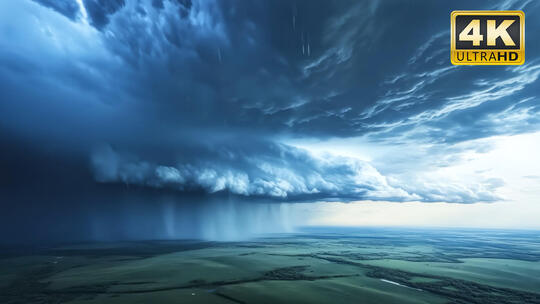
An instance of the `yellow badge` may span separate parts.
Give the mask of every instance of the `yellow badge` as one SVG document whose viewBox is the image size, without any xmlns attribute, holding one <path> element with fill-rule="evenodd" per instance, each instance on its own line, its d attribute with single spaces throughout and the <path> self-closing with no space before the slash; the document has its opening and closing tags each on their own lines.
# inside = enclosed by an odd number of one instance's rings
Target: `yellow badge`
<svg viewBox="0 0 540 304">
<path fill-rule="evenodd" d="M 455 65 L 522 65 L 525 61 L 525 15 L 523 11 L 453 11 L 451 14 L 451 62 Z"/>
</svg>

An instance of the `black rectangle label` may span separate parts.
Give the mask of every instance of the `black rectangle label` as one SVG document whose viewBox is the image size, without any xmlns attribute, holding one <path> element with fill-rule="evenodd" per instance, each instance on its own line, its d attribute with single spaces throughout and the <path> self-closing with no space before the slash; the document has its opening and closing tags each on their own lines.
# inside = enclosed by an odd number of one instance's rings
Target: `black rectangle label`
<svg viewBox="0 0 540 304">
<path fill-rule="evenodd" d="M 486 16 L 474 15 L 461 15 L 456 16 L 455 25 L 456 29 L 455 32 L 456 50 L 475 49 L 520 49 L 520 16 L 496 16 L 490 15 Z M 500 36 L 495 39 L 495 45 L 487 45 L 488 39 L 487 24 L 488 20 L 493 20 L 496 27 L 500 28 L 505 20 L 513 20 L 514 22 L 509 26 L 505 30 L 510 38 L 514 42 L 515 46 L 506 45 Z M 474 46 L 472 41 L 464 41 L 459 39 L 459 36 L 463 31 L 473 20 L 479 20 L 479 25 L 480 33 L 483 37 L 478 46 Z"/>
</svg>

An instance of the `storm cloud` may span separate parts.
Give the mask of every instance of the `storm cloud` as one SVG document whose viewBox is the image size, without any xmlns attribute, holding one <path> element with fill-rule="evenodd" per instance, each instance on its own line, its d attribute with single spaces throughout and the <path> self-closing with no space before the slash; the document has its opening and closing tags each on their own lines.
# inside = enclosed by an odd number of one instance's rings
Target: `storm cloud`
<svg viewBox="0 0 540 304">
<path fill-rule="evenodd" d="M 193 157 L 183 159 L 175 163 L 162 163 L 139 159 L 116 152 L 109 146 L 100 147 L 92 154 L 92 164 L 97 181 L 105 183 L 121 183 L 160 188 L 167 188 L 182 191 L 204 191 L 210 193 L 218 193 L 223 192 L 241 196 L 266 200 L 300 202 L 307 201 L 342 201 L 365 200 L 408 201 L 471 203 L 479 201 L 490 202 L 499 198 L 491 192 L 502 185 L 489 181 L 473 186 L 456 186 L 449 183 L 427 184 L 423 181 L 413 182 L 409 180 L 388 179 L 367 162 L 352 158 L 335 156 L 328 154 L 318 158 L 305 150 L 281 144 L 251 140 L 248 146 L 240 141 L 229 140 L 224 144 L 216 141 L 217 147 L 211 148 L 181 149 Z"/>
<path fill-rule="evenodd" d="M 2 196 L 23 206 L 43 193 L 28 194 L 27 187 L 38 187 L 53 200 L 69 191 L 70 201 L 77 205 L 77 193 L 83 193 L 94 201 L 109 199 L 111 191 L 143 191 L 147 200 L 163 191 L 178 196 L 194 194 L 218 198 L 228 194 L 243 201 L 296 202 L 373 200 L 400 202 L 416 201 L 425 202 L 470 203 L 504 201 L 498 190 L 505 185 L 504 177 L 478 175 L 471 179 L 445 178 L 432 173 L 462 161 L 470 151 L 478 152 L 478 146 L 469 143 L 492 137 L 540 131 L 539 99 L 540 52 L 539 39 L 528 39 L 526 65 L 516 67 L 453 67 L 449 61 L 448 19 L 455 7 L 475 9 L 525 9 L 528 28 L 539 28 L 539 3 L 528 1 L 479 2 L 445 3 L 402 1 L 287 1 L 65 0 L 4 1 L 0 5 L 0 138 L 5 152 Z M 297 144 L 307 140 L 322 142 L 336 140 L 358 140 L 370 147 L 395 147 L 394 153 L 369 159 L 329 153 L 319 154 Z M 90 195 L 86 189 L 102 188 Z"/>
</svg>

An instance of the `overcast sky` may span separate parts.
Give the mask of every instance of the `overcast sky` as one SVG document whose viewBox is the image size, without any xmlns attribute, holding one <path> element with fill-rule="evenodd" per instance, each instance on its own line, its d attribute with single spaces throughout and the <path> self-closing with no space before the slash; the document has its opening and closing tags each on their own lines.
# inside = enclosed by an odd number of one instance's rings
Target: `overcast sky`
<svg viewBox="0 0 540 304">
<path fill-rule="evenodd" d="M 535 218 L 540 214 L 540 84 L 540 40 L 534 35 L 540 27 L 540 3 L 529 1 L 335 1 L 43 0 L 0 1 L 0 88 L 1 192 L 4 235 L 16 230 L 27 236 L 39 227 L 73 215 L 70 221 L 54 227 L 56 234 L 84 219 L 90 210 L 126 204 L 126 200 L 154 201 L 165 193 L 174 200 L 194 197 L 204 201 L 225 197 L 248 204 L 258 202 L 293 203 L 294 224 L 458 226 L 540 228 Z M 452 9 L 521 9 L 526 15 L 526 63 L 521 66 L 451 66 L 449 55 L 449 22 Z"/>
</svg>

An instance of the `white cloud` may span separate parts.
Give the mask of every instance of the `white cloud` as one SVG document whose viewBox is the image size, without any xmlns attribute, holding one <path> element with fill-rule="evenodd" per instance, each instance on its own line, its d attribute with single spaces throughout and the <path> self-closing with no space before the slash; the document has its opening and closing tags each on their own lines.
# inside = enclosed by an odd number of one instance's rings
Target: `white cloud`
<svg viewBox="0 0 540 304">
<path fill-rule="evenodd" d="M 347 201 L 369 199 L 373 200 L 472 203 L 482 201 L 494 201 L 500 198 L 493 192 L 503 185 L 492 179 L 484 178 L 479 180 L 471 179 L 466 180 L 451 175 L 442 168 L 440 172 L 434 171 L 425 172 L 421 166 L 419 170 L 412 168 L 405 174 L 388 171 L 385 176 L 372 164 L 358 158 L 335 155 L 328 153 L 310 153 L 305 150 L 288 146 L 268 144 L 263 155 L 236 151 L 223 148 L 220 153 L 226 158 L 212 157 L 208 158 L 198 157 L 188 162 L 181 162 L 175 165 L 166 165 L 130 158 L 117 153 L 108 147 L 95 152 L 91 158 L 97 182 L 112 182 L 133 183 L 151 187 L 168 187 L 181 191 L 202 189 L 209 193 L 225 191 L 238 195 L 293 201 L 307 201 L 336 200 Z M 395 159 L 390 158 L 383 160 L 394 164 Z M 268 154 L 267 150 L 274 150 L 276 154 Z M 421 162 L 414 165 L 422 166 Z"/>
</svg>

